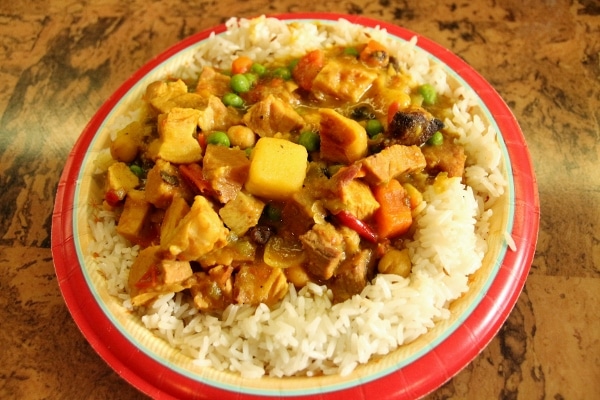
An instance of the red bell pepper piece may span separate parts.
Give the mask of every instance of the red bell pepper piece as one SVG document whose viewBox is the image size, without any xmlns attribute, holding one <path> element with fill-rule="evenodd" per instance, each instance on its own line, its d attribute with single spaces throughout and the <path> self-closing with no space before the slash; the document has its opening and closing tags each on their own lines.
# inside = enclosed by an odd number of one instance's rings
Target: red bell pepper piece
<svg viewBox="0 0 600 400">
<path fill-rule="evenodd" d="M 160 271 L 157 265 L 152 264 L 146 272 L 139 280 L 135 285 L 138 289 L 145 289 L 153 287 L 158 283 L 158 278 L 160 275 Z"/>
<path fill-rule="evenodd" d="M 388 109 L 387 118 L 388 125 L 390 125 L 392 122 L 396 114 L 400 109 L 400 105 L 398 101 L 393 101 L 390 105 Z"/>
<path fill-rule="evenodd" d="M 204 178 L 202 170 L 200 165 L 194 163 L 192 164 L 183 164 L 178 167 L 180 173 L 184 180 L 190 184 L 201 194 L 206 195 L 210 195 L 214 194 L 213 188 L 210 183 Z"/>
<path fill-rule="evenodd" d="M 105 193 L 105 199 L 108 204 L 112 207 L 114 207 L 118 206 L 121 201 L 125 198 L 126 194 L 125 190 L 121 188 L 121 189 L 116 190 L 110 189 Z"/>
<path fill-rule="evenodd" d="M 325 62 L 325 54 L 322 50 L 318 49 L 309 52 L 299 60 L 292 72 L 294 79 L 299 86 L 305 90 L 310 91 L 314 80 L 323 67 Z"/>
</svg>

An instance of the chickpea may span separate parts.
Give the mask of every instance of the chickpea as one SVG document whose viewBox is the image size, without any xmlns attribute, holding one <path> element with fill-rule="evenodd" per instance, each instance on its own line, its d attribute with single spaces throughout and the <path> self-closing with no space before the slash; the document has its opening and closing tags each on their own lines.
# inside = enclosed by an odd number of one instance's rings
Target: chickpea
<svg viewBox="0 0 600 400">
<path fill-rule="evenodd" d="M 232 146 L 237 146 L 243 149 L 250 148 L 254 146 L 256 142 L 256 136 L 254 132 L 249 128 L 245 126 L 241 125 L 235 125 L 230 127 L 227 131 L 227 135 L 229 138 Z"/>
</svg>

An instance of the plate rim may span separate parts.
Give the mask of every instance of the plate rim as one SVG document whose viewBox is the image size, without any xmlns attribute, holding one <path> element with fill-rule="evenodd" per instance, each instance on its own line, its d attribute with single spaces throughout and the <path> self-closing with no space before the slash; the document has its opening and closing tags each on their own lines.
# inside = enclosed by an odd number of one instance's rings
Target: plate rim
<svg viewBox="0 0 600 400">
<path fill-rule="evenodd" d="M 515 189 L 515 213 L 512 233 L 519 246 L 516 251 L 507 251 L 496 277 L 480 302 L 462 324 L 434 349 L 410 364 L 383 377 L 347 388 L 321 394 L 329 399 L 342 399 L 349 395 L 359 396 L 365 399 L 375 396 L 386 398 L 410 398 L 423 396 L 438 388 L 469 364 L 489 343 L 497 333 L 514 307 L 525 283 L 535 251 L 539 225 L 539 198 L 533 166 L 523 134 L 512 112 L 496 91 L 477 71 L 451 51 L 424 36 L 403 27 L 369 17 L 336 13 L 306 12 L 298 13 L 265 14 L 283 20 L 322 20 L 333 21 L 341 19 L 368 27 L 381 27 L 397 37 L 407 40 L 417 36 L 417 46 L 441 60 L 475 90 L 494 118 L 506 146 L 512 170 Z M 209 398 L 239 395 L 183 376 L 170 369 L 161 368 L 157 377 L 155 368 L 162 365 L 138 349 L 114 327 L 92 296 L 84 296 L 73 288 L 88 287 L 77 258 L 73 230 L 73 205 L 76 188 L 74 180 L 78 175 L 86 154 L 87 146 L 97 133 L 94 127 L 99 125 L 131 87 L 159 64 L 213 33 L 217 34 L 227 30 L 223 23 L 194 34 L 175 44 L 147 62 L 118 87 L 94 115 L 81 133 L 68 157 L 59 182 L 52 218 L 51 246 L 54 263 L 60 289 L 66 304 L 79 329 L 97 353 L 121 376 L 139 390 L 153 397 L 170 398 Z M 313 398 L 315 395 L 300 395 L 295 398 Z M 431 377 L 432 363 L 436 371 L 435 376 Z M 256 397 L 273 398 L 266 395 L 250 395 Z M 465 346 L 464 339 L 470 339 L 469 346 Z M 507 139 L 506 132 L 512 133 Z M 485 90 L 483 94 L 476 89 Z"/>
</svg>

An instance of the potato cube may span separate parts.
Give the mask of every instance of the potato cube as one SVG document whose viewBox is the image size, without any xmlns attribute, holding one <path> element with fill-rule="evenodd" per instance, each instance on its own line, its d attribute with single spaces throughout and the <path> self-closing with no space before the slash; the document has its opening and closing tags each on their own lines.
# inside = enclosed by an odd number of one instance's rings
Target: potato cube
<svg viewBox="0 0 600 400">
<path fill-rule="evenodd" d="M 246 190 L 252 194 L 261 197 L 275 200 L 288 198 L 301 189 L 306 175 L 308 153 L 304 146 L 283 139 L 270 137 L 264 137 L 259 139 L 251 155 L 251 161 L 249 175 L 245 185 Z"/>
</svg>

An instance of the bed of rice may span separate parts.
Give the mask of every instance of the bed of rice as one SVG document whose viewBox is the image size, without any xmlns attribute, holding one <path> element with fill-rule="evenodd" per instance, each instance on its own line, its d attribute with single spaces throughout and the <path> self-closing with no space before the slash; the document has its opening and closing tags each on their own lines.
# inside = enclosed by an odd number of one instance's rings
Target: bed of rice
<svg viewBox="0 0 600 400">
<path fill-rule="evenodd" d="M 474 110 L 478 106 L 474 94 L 459 85 L 437 63 L 415 47 L 416 40 L 405 42 L 391 37 L 382 29 L 369 29 L 341 20 L 336 23 L 292 24 L 261 16 L 255 19 L 230 19 L 227 33 L 212 36 L 201 46 L 184 69 L 169 72 L 170 76 L 195 76 L 203 65 L 228 65 L 235 56 L 246 54 L 259 62 L 267 62 L 285 55 L 298 56 L 313 48 L 354 43 L 372 37 L 387 44 L 404 69 L 409 72 L 417 83 L 430 82 L 442 94 L 453 99 L 452 117 L 444 121 L 447 128 L 458 135 L 468 154 L 465 185 L 458 179 L 449 179 L 440 187 L 428 189 L 414 219 L 419 229 L 408 246 L 413 264 L 412 274 L 407 278 L 380 274 L 362 293 L 343 303 L 331 304 L 331 291 L 312 283 L 298 291 L 290 284 L 288 294 L 278 307 L 231 305 L 220 319 L 199 312 L 180 294 L 164 295 L 146 309 L 131 309 L 126 285 L 128 272 L 138 250 L 116 234 L 113 213 L 90 206 L 92 238 L 85 266 L 104 275 L 109 293 L 138 315 L 147 328 L 202 366 L 238 373 L 245 378 L 305 376 L 328 374 L 348 375 L 359 365 L 412 341 L 449 316 L 449 304 L 468 290 L 469 276 L 480 267 L 487 248 L 486 240 L 492 211 L 490 207 L 505 192 L 506 184 L 503 172 L 501 153 L 493 128 L 487 126 Z M 114 132 L 137 114 L 133 113 L 116 120 Z"/>
</svg>

